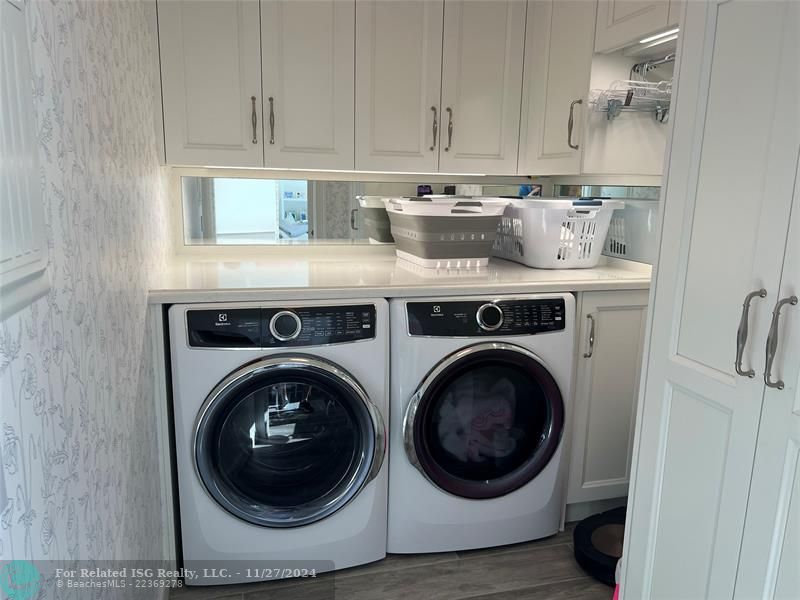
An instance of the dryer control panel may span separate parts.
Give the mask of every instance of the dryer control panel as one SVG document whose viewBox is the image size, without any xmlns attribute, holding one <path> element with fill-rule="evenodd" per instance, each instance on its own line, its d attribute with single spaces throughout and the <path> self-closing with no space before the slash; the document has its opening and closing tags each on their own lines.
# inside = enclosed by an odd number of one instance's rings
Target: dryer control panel
<svg viewBox="0 0 800 600">
<path fill-rule="evenodd" d="M 413 336 L 448 337 L 474 337 L 522 335 L 531 335 L 546 332 L 565 330 L 565 303 L 563 298 L 518 300 L 474 300 L 438 302 L 407 302 L 408 333 Z"/>
<path fill-rule="evenodd" d="M 261 348 L 313 346 L 343 343 L 375 338 L 376 310 L 373 304 L 364 305 L 258 308 L 240 308 L 187 311 L 188 346 L 204 348 Z"/>
</svg>

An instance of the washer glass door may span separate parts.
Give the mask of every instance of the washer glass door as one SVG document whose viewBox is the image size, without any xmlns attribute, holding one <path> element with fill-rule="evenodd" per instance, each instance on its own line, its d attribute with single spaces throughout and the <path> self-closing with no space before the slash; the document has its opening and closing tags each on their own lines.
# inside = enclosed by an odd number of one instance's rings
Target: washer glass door
<svg viewBox="0 0 800 600">
<path fill-rule="evenodd" d="M 319 359 L 301 356 L 283 356 L 258 361 L 232 374 L 215 389 L 206 401 L 197 423 L 195 439 L 195 457 L 198 474 L 209 493 L 226 510 L 247 522 L 268 527 L 289 527 L 309 524 L 329 516 L 347 503 L 379 470 L 383 455 L 383 426 L 380 416 L 358 383 L 342 369 Z"/>
<path fill-rule="evenodd" d="M 442 361 L 428 376 L 409 403 L 404 424 L 405 446 L 410 460 L 430 481 L 445 491 L 458 496 L 477 499 L 498 497 L 521 487 L 537 476 L 548 464 L 560 442 L 564 421 L 564 406 L 558 386 L 546 368 L 532 353 L 516 345 L 497 343 L 483 343 L 463 349 Z"/>
</svg>

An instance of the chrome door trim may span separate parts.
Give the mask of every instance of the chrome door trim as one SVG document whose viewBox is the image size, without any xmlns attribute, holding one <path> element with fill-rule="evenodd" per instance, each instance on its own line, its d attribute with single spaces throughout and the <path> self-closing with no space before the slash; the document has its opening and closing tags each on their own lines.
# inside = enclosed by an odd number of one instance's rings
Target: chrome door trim
<svg viewBox="0 0 800 600">
<path fill-rule="evenodd" d="M 543 365 L 545 364 L 536 354 L 522 347 L 512 344 L 501 342 L 485 342 L 465 347 L 448 355 L 437 363 L 435 367 L 428 372 L 411 398 L 405 410 L 402 425 L 404 448 L 409 461 L 428 481 L 439 489 L 439 485 L 431 479 L 422 466 L 417 455 L 414 439 L 414 424 L 418 408 L 421 401 L 434 381 L 446 370 L 454 364 L 476 353 L 492 350 L 507 351 L 516 353 Z"/>
<path fill-rule="evenodd" d="M 363 482 L 353 492 L 346 502 L 330 513 L 323 515 L 322 520 L 337 512 L 360 494 L 364 487 L 377 477 L 383 464 L 386 452 L 386 431 L 384 421 L 378 408 L 369 398 L 365 390 L 352 375 L 337 365 L 324 359 L 310 355 L 296 354 L 280 354 L 257 360 L 241 367 L 224 378 L 208 395 L 200 409 L 194 423 L 192 437 L 192 461 L 195 473 L 203 489 L 212 501 L 238 518 L 258 526 L 247 518 L 232 505 L 228 507 L 222 505 L 217 497 L 212 494 L 201 475 L 197 459 L 198 441 L 208 425 L 206 418 L 213 405 L 227 395 L 229 391 L 245 382 L 270 372 L 285 369 L 322 371 L 340 380 L 349 391 L 362 402 L 370 417 L 374 435 L 373 452 L 370 458 L 370 467 Z M 335 505 L 351 490 L 351 485 L 347 485 L 342 493 L 328 504 Z M 282 526 L 291 527 L 307 524 L 307 522 Z M 281 528 L 281 524 L 268 527 Z M 360 467 L 355 474 L 361 472 Z"/>
</svg>

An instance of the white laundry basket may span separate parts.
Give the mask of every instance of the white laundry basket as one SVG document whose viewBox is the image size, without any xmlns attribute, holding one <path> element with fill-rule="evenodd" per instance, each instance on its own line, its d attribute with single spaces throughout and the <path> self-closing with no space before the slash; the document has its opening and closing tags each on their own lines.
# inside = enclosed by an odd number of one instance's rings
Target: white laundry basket
<svg viewBox="0 0 800 600">
<path fill-rule="evenodd" d="M 519 198 L 511 200 L 511 204 L 507 206 L 500 222 L 492 251 L 493 255 L 518 262 L 531 267 L 554 269 L 589 268 L 596 266 L 602 252 L 613 210 L 625 207 L 623 201 L 589 198 L 573 199 L 561 199 Z"/>
</svg>

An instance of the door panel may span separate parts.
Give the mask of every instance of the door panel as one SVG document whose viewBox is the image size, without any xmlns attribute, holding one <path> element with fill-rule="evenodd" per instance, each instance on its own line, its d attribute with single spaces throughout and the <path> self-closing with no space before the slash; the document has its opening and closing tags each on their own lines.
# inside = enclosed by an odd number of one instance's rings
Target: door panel
<svg viewBox="0 0 800 600">
<path fill-rule="evenodd" d="M 786 214 L 788 195 L 776 202 L 769 188 L 774 177 L 776 161 L 782 168 L 785 163 L 785 143 L 776 145 L 776 133 L 772 128 L 771 110 L 764 118 L 742 119 L 738 106 L 758 102 L 764 89 L 777 90 L 781 78 L 787 75 L 773 60 L 780 52 L 780 36 L 759 36 L 756 31 L 780 30 L 781 11 L 763 11 L 760 3 L 734 2 L 720 5 L 717 26 L 717 37 L 700 159 L 696 196 L 690 239 L 691 251 L 686 269 L 685 291 L 681 303 L 681 321 L 677 354 L 726 376 L 733 377 L 735 345 L 730 343 L 732 331 L 736 331 L 741 309 L 741 302 L 719 302 L 720 298 L 743 298 L 747 292 L 758 287 L 759 279 L 766 271 L 775 277 L 778 264 L 761 265 L 759 247 L 766 244 L 771 251 L 768 256 L 773 257 L 778 250 L 774 233 L 765 239 L 757 225 L 761 221 L 771 229 L 786 218 L 777 218 L 777 214 Z M 753 65 L 747 86 L 735 85 L 745 65 Z M 748 356 L 747 364 L 761 361 L 761 352 L 751 345 L 754 356 Z M 730 102 L 732 92 L 736 94 L 737 102 Z M 736 119 L 736 127 L 731 127 L 731 119 Z M 773 279 L 771 293 L 777 290 Z M 747 200 L 733 203 L 732 198 Z M 784 177 L 782 185 L 791 185 Z"/>
<path fill-rule="evenodd" d="M 623 590 L 624 598 L 731 597 L 736 577 L 764 389 L 763 380 L 734 373 L 737 332 L 745 293 L 764 287 L 768 298 L 754 300 L 749 318 L 749 336 L 743 356 L 743 368 L 763 372 L 763 349 L 770 317 L 769 310 L 777 295 L 797 155 L 796 120 L 796 92 L 790 89 L 792 55 L 779 34 L 764 38 L 763 31 L 782 32 L 793 26 L 789 13 L 792 3 L 729 2 L 688 3 L 679 56 L 691 57 L 679 63 L 672 136 L 664 194 L 663 232 L 656 279 L 645 389 L 640 401 L 630 513 L 627 520 Z M 761 96 L 751 88 L 774 90 L 768 111 L 737 112 L 736 127 L 731 127 L 731 97 L 743 106 Z M 741 72 L 753 73 L 754 80 L 741 85 Z"/>
<path fill-rule="evenodd" d="M 581 169 L 582 136 L 586 114 L 593 48 L 592 36 L 595 25 L 595 4 L 581 0 L 529 0 L 527 15 L 525 65 L 519 151 L 518 173 L 523 175 L 566 174 L 579 174 Z M 574 120 L 571 139 L 567 132 L 571 106 Z M 571 105 L 574 100 L 582 100 L 581 104 Z M 570 148 L 570 142 L 579 148 Z"/>
<path fill-rule="evenodd" d="M 167 164 L 178 165 L 262 167 L 263 163 L 259 5 L 257 0 L 159 0 L 158 9 L 165 138 Z M 253 124 L 254 112 L 256 121 L 255 130 Z"/>
<path fill-rule="evenodd" d="M 766 388 L 752 484 L 736 588 L 735 598 L 776 598 L 787 599 L 800 597 L 800 459 L 800 305 L 785 304 L 782 308 L 776 330 L 778 343 L 772 370 L 772 379 L 784 380 L 784 389 Z M 800 297 L 800 157 L 798 157 L 798 170 L 779 298 Z M 800 10 L 795 6 L 788 22 L 794 22 L 790 43 L 794 44 L 792 56 L 797 56 L 800 25 Z M 800 147 L 800 122 L 793 123 L 797 142 Z M 800 89 L 800 76 L 796 71 L 788 79 L 793 78 L 796 89 Z"/>
<path fill-rule="evenodd" d="M 319 1 L 264 0 L 261 4 L 263 84 L 266 144 L 266 167 L 318 169 L 354 169 L 354 87 L 355 2 L 351 0 L 333 2 Z M 271 113 L 274 121 L 274 136 L 270 123 Z"/>
<path fill-rule="evenodd" d="M 356 170 L 435 172 L 438 168 L 438 148 L 441 117 L 439 113 L 441 82 L 443 0 L 360 0 L 356 7 Z M 436 140 L 433 135 L 434 116 L 438 127 Z"/>
<path fill-rule="evenodd" d="M 731 408 L 676 385 L 671 385 L 665 395 L 666 423 L 664 454 L 659 462 L 663 465 L 660 481 L 661 505 L 656 534 L 657 543 L 653 555 L 653 570 L 652 593 L 655 598 L 703 598 L 697 591 L 708 589 L 717 528 L 721 524 L 717 510 L 722 498 L 725 467 L 728 451 L 727 445 L 732 428 L 733 412 Z M 672 565 L 684 573 L 683 577 L 675 579 L 673 568 L 660 568 L 663 565 Z M 679 560 L 674 553 L 679 546 L 681 551 Z M 691 565 L 691 569 L 683 569 L 684 565 Z"/>
<path fill-rule="evenodd" d="M 439 154 L 439 171 L 446 172 L 508 174 L 516 172 L 519 134 L 521 86 L 523 67 L 526 3 L 520 0 L 486 1 L 474 0 L 445 2 L 445 18 L 442 66 L 442 137 Z"/>
<path fill-rule="evenodd" d="M 600 0 L 598 4 L 597 23 L 595 38 L 595 52 L 602 52 L 610 51 L 636 42 L 648 35 L 657 32 L 668 24 L 670 5 L 670 0 Z"/>
<path fill-rule="evenodd" d="M 573 503 L 622 497 L 628 494 L 636 402 L 638 394 L 648 297 L 648 291 L 583 293 L 582 298 L 580 341 L 584 345 L 578 354 L 576 389 L 573 408 L 572 452 L 567 503 Z"/>
</svg>

